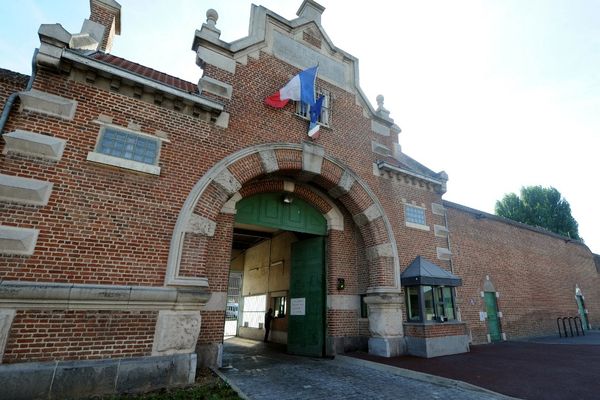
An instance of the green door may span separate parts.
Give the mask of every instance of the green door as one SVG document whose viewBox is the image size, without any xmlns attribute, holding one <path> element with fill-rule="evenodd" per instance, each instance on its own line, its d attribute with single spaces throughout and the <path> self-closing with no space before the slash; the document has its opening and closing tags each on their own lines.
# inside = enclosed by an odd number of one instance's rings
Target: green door
<svg viewBox="0 0 600 400">
<path fill-rule="evenodd" d="M 585 312 L 585 308 L 583 299 L 581 295 L 577 295 L 576 298 L 578 306 L 578 311 L 582 322 L 583 328 L 589 330 L 589 322 L 587 316 Z"/>
<path fill-rule="evenodd" d="M 324 312 L 325 308 L 324 283 L 324 237 L 316 237 L 304 240 L 292 244 L 292 259 L 290 283 L 290 306 L 287 349 L 289 354 L 322 357 L 324 348 Z"/>
<path fill-rule="evenodd" d="M 490 337 L 491 341 L 494 342 L 501 341 L 501 336 L 500 321 L 498 316 L 496 296 L 495 292 L 485 292 L 484 295 L 485 302 L 487 315 L 487 324 Z"/>
</svg>

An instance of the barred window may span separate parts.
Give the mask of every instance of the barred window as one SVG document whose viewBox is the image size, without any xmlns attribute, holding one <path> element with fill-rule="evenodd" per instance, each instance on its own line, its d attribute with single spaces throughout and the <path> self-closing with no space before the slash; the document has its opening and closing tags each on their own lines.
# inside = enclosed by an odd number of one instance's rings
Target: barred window
<svg viewBox="0 0 600 400">
<path fill-rule="evenodd" d="M 405 213 L 405 219 L 407 223 L 411 223 L 421 225 L 426 225 L 425 209 L 407 204 L 406 203 L 404 207 Z"/>
<path fill-rule="evenodd" d="M 324 97 L 321 110 L 321 113 L 318 119 L 318 123 L 324 126 L 329 126 L 330 120 L 331 97 L 330 92 L 321 88 L 317 87 L 316 92 L 316 98 L 317 100 L 320 96 Z M 305 105 L 298 101 L 296 104 L 296 114 L 306 119 L 310 119 L 310 106 Z"/>
<path fill-rule="evenodd" d="M 98 152 L 107 155 L 152 165 L 156 165 L 158 160 L 158 154 L 160 142 L 158 138 L 156 139 L 116 129 L 111 127 L 106 127 L 102 132 L 97 148 Z"/>
</svg>

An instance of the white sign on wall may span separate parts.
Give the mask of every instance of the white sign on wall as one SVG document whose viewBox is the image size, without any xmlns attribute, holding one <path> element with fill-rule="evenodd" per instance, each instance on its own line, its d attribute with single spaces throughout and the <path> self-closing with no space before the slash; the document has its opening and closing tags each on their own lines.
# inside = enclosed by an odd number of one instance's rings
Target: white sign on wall
<svg viewBox="0 0 600 400">
<path fill-rule="evenodd" d="M 304 298 L 291 298 L 290 301 L 290 315 L 298 315 L 302 316 L 305 315 L 305 311 L 306 299 Z"/>
</svg>

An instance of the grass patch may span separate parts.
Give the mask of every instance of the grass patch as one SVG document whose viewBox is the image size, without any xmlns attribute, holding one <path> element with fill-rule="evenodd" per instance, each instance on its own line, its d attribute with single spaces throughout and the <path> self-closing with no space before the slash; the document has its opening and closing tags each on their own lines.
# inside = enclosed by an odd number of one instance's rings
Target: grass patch
<svg viewBox="0 0 600 400">
<path fill-rule="evenodd" d="M 234 390 L 208 368 L 204 368 L 199 371 L 195 384 L 186 388 L 164 389 L 143 394 L 114 396 L 104 400 L 242 400 Z"/>
</svg>

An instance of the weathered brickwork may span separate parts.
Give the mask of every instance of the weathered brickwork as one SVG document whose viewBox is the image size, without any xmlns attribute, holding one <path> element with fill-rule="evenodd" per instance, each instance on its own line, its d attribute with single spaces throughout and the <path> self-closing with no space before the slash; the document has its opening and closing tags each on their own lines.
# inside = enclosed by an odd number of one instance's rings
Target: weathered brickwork
<svg viewBox="0 0 600 400">
<path fill-rule="evenodd" d="M 452 238 L 454 272 L 463 278 L 463 286 L 459 287 L 457 295 L 463 320 L 467 322 L 475 343 L 486 343 L 488 330 L 485 321 L 480 321 L 480 311 L 485 311 L 485 305 L 481 293 L 487 276 L 498 294 L 498 309 L 502 313 L 501 328 L 508 338 L 547 334 L 556 334 L 556 318 L 566 316 L 577 316 L 578 312 L 575 296 L 576 285 L 585 297 L 591 325 L 600 323 L 600 298 L 598 294 L 600 279 L 589 249 L 583 244 L 550 234 L 546 234 L 492 218 L 486 214 L 466 210 L 446 203 Z"/>
<path fill-rule="evenodd" d="M 9 363 L 29 361 L 72 360 L 119 357 L 129 357 L 149 355 L 152 348 L 157 312 L 147 312 L 129 311 L 125 312 L 97 311 L 17 311 L 4 355 L 3 362 Z"/>
</svg>

